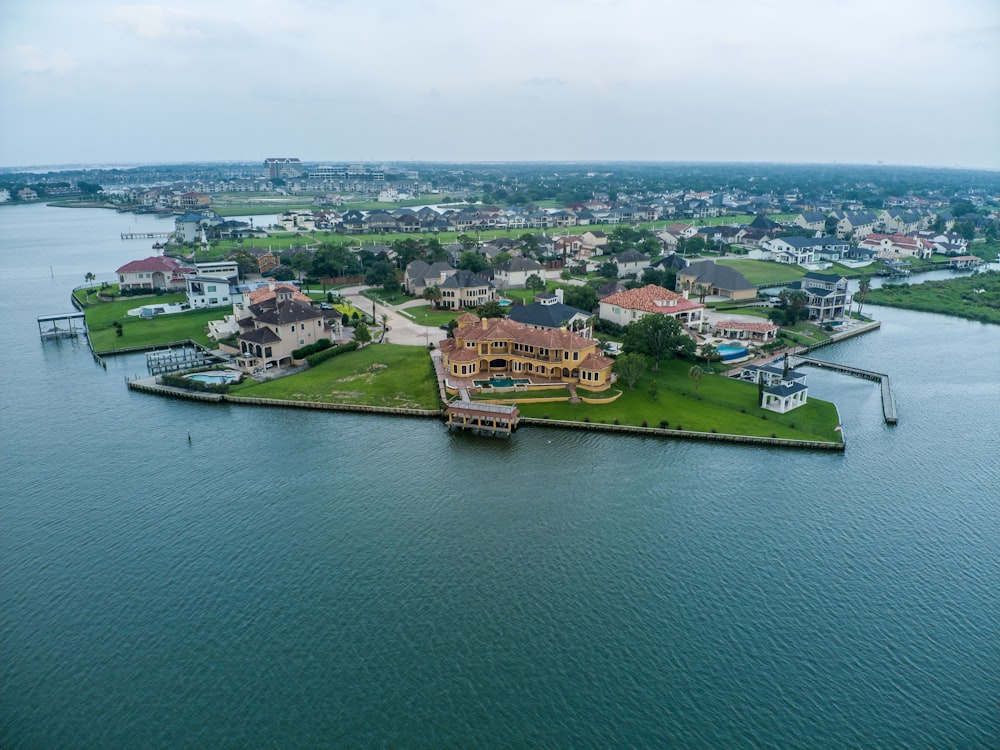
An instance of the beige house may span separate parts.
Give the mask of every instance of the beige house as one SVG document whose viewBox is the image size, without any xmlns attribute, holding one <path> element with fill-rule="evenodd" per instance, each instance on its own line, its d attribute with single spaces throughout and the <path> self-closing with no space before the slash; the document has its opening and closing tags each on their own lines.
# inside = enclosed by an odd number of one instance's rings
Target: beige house
<svg viewBox="0 0 1000 750">
<path fill-rule="evenodd" d="M 600 318 L 620 325 L 626 325 L 650 314 L 663 314 L 677 319 L 683 324 L 690 325 L 700 323 L 705 306 L 676 293 L 659 286 L 650 284 L 644 287 L 629 290 L 608 296 L 600 301 Z"/>
<path fill-rule="evenodd" d="M 246 372 L 260 371 L 275 366 L 280 367 L 293 365 L 292 351 L 330 337 L 327 332 L 323 311 L 295 297 L 295 292 L 284 286 L 273 289 L 274 295 L 248 306 L 249 317 L 239 321 L 242 332 L 238 337 L 240 353 L 236 360 L 239 367 Z"/>
<path fill-rule="evenodd" d="M 474 308 L 486 303 L 497 299 L 496 287 L 485 277 L 467 270 L 458 270 L 443 281 L 440 285 L 442 296 L 438 306 L 456 311 L 465 308 Z"/>
</svg>

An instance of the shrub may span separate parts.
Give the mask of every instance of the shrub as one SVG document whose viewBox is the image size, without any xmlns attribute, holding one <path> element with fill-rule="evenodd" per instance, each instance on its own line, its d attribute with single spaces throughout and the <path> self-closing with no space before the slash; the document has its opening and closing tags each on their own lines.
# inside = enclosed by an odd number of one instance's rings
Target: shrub
<svg viewBox="0 0 1000 750">
<path fill-rule="evenodd" d="M 770 437 L 773 438 L 777 438 L 776 433 L 772 432 Z"/>
<path fill-rule="evenodd" d="M 588 416 L 584 416 L 584 422 L 589 423 L 590 421 L 590 419 L 589 414 Z"/>
<path fill-rule="evenodd" d="M 355 341 L 330 347 L 306 357 L 307 363 L 311 366 L 315 366 L 324 361 L 331 358 L 347 352 L 356 350 L 359 344 Z"/>
<path fill-rule="evenodd" d="M 620 423 L 620 421 L 618 417 L 614 418 L 613 423 L 615 425 L 619 425 Z"/>
<path fill-rule="evenodd" d="M 304 359 L 311 355 L 332 347 L 333 343 L 328 339 L 321 339 L 313 343 L 293 350 L 292 355 L 293 359 Z"/>
<path fill-rule="evenodd" d="M 648 422 L 647 420 L 643 420 L 642 423 L 642 427 L 648 427 Z"/>
<path fill-rule="evenodd" d="M 665 420 L 660 420 L 659 424 L 662 429 L 667 429 L 669 426 L 668 421 L 664 419 Z"/>
<path fill-rule="evenodd" d="M 550 419 L 550 415 L 548 413 L 544 413 L 546 414 L 543 414 L 542 418 L 546 420 Z"/>
<path fill-rule="evenodd" d="M 712 427 L 711 430 L 712 433 L 717 433 L 717 429 L 714 427 Z"/>
<path fill-rule="evenodd" d="M 680 424 L 679 424 L 674 428 L 678 431 L 682 431 L 683 429 L 682 425 Z"/>
</svg>

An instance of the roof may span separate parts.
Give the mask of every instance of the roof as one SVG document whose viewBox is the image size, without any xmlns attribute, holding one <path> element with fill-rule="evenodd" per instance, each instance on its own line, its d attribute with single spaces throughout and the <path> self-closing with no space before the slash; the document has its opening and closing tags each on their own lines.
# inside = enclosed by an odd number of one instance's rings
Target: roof
<svg viewBox="0 0 1000 750">
<path fill-rule="evenodd" d="M 769 332 L 778 328 L 778 326 L 772 323 L 728 320 L 729 321 L 721 321 L 715 324 L 716 330 L 722 329 L 729 330 L 744 330 L 765 333 Z"/>
<path fill-rule="evenodd" d="M 449 277 L 441 284 L 441 288 L 446 289 L 461 289 L 482 286 L 492 286 L 491 282 L 483 276 L 468 270 L 460 269 L 456 273 Z"/>
<path fill-rule="evenodd" d="M 678 275 L 694 277 L 697 282 L 709 284 L 714 287 L 728 291 L 748 289 L 756 289 L 755 285 L 751 284 L 741 273 L 727 266 L 720 265 L 710 260 L 705 260 L 692 263 L 685 268 L 678 269 Z"/>
<path fill-rule="evenodd" d="M 240 339 L 251 343 L 262 344 L 268 344 L 281 341 L 280 337 L 269 328 L 265 326 L 244 333 L 239 336 Z"/>
<path fill-rule="evenodd" d="M 645 261 L 649 262 L 649 257 L 646 255 L 634 249 L 628 249 L 614 256 L 615 261 L 619 263 L 632 263 Z"/>
<path fill-rule="evenodd" d="M 559 328 L 567 321 L 577 315 L 589 317 L 590 313 L 562 303 L 546 304 L 536 302 L 528 305 L 511 307 L 508 313 L 508 317 L 516 322 L 533 326 L 540 326 L 548 328 Z"/>
<path fill-rule="evenodd" d="M 250 292 L 247 305 L 258 305 L 276 298 L 278 291 L 292 292 L 292 299 L 302 302 L 311 303 L 311 299 L 304 294 L 294 285 L 282 283 L 276 283 L 273 290 L 268 284 Z"/>
<path fill-rule="evenodd" d="M 611 295 L 601 300 L 602 304 L 614 305 L 622 308 L 654 313 L 674 314 L 683 311 L 702 308 L 705 306 L 685 298 L 681 295 L 657 285 L 650 284 L 645 286 Z"/>
<path fill-rule="evenodd" d="M 311 305 L 295 299 L 281 301 L 275 304 L 270 301 L 260 304 L 249 306 L 255 320 L 272 325 L 283 325 L 322 318 L 322 312 Z"/>
<path fill-rule="evenodd" d="M 596 345 L 594 341 L 575 333 L 558 329 L 536 329 L 509 319 L 493 318 L 485 321 L 485 326 L 480 323 L 460 326 L 454 333 L 455 339 L 479 342 L 498 341 L 512 341 L 540 348 L 555 350 L 583 350 Z"/>
<path fill-rule="evenodd" d="M 769 387 L 765 389 L 765 393 L 782 397 L 789 396 L 808 389 L 806 385 L 799 383 L 794 383 L 792 384 L 781 384 Z"/>
<path fill-rule="evenodd" d="M 497 270 L 508 272 L 533 271 L 541 270 L 545 267 L 536 261 L 528 258 L 520 257 L 515 257 L 505 262 L 501 263 L 496 266 Z"/>
<path fill-rule="evenodd" d="M 140 260 L 132 261 L 122 266 L 116 270 L 117 274 L 144 272 L 151 272 L 158 271 L 166 273 L 172 273 L 182 269 L 182 264 L 178 261 L 172 258 L 164 256 L 153 256 Z"/>
</svg>

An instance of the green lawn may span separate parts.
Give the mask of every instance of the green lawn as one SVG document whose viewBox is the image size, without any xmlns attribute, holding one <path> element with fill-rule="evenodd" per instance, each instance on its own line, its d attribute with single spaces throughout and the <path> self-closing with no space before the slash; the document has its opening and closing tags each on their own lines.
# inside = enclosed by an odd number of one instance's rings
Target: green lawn
<svg viewBox="0 0 1000 750">
<path fill-rule="evenodd" d="M 430 304 L 406 308 L 402 311 L 411 316 L 416 324 L 429 326 L 438 326 L 447 324 L 463 313 L 450 310 L 434 310 Z"/>
<path fill-rule="evenodd" d="M 841 433 L 833 429 L 838 425 L 836 407 L 831 403 L 810 398 L 807 404 L 787 414 L 779 414 L 759 408 L 757 385 L 715 375 L 705 375 L 697 385 L 688 376 L 691 362 L 677 360 L 662 364 L 659 372 L 647 371 L 632 391 L 625 389 L 619 400 L 607 405 L 573 404 L 562 402 L 534 404 L 528 402 L 518 403 L 523 416 L 574 421 L 613 424 L 616 417 L 622 425 L 641 426 L 644 420 L 652 427 L 658 427 L 661 420 L 667 420 L 670 428 L 704 432 L 716 431 L 722 433 L 831 442 L 841 442 Z M 654 381 L 658 385 L 657 400 L 653 400 L 649 388 Z"/>
<path fill-rule="evenodd" d="M 301 373 L 263 383 L 247 380 L 241 384 L 230 388 L 229 394 L 240 396 L 344 404 L 403 408 L 436 409 L 440 406 L 436 380 L 427 350 L 422 347 L 378 344 L 332 358 Z"/>
<path fill-rule="evenodd" d="M 746 259 L 720 258 L 716 262 L 720 265 L 730 267 L 742 274 L 750 283 L 758 286 L 768 284 L 785 282 L 797 280 L 805 276 L 806 270 L 798 266 L 780 264 L 771 262 Z"/>
<path fill-rule="evenodd" d="M 143 346 L 152 346 L 190 339 L 205 345 L 212 345 L 205 330 L 209 320 L 222 320 L 229 308 L 215 308 L 157 316 L 151 319 L 143 319 L 127 315 L 127 310 L 148 304 L 184 301 L 184 295 L 165 295 L 161 297 L 140 297 L 108 303 L 100 303 L 85 308 L 85 312 L 90 339 L 95 351 L 104 352 L 116 349 Z M 122 336 L 117 335 L 114 325 L 115 321 L 122 322 Z"/>
</svg>

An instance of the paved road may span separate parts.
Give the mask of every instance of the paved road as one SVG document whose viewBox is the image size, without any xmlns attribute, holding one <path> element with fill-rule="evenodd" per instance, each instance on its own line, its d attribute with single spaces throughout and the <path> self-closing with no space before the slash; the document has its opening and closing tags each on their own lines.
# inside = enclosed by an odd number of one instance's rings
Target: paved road
<svg viewBox="0 0 1000 750">
<path fill-rule="evenodd" d="M 387 314 L 389 330 L 387 337 L 388 342 L 410 345 L 425 345 L 438 342 L 445 337 L 445 332 L 435 326 L 422 326 L 397 311 L 409 307 L 417 307 L 428 303 L 422 299 L 412 300 L 395 307 L 377 303 L 361 295 L 362 290 L 372 288 L 365 286 L 355 286 L 339 290 L 339 294 L 360 310 L 371 314 L 374 305 L 376 328 L 380 328 L 382 316 Z"/>
</svg>

